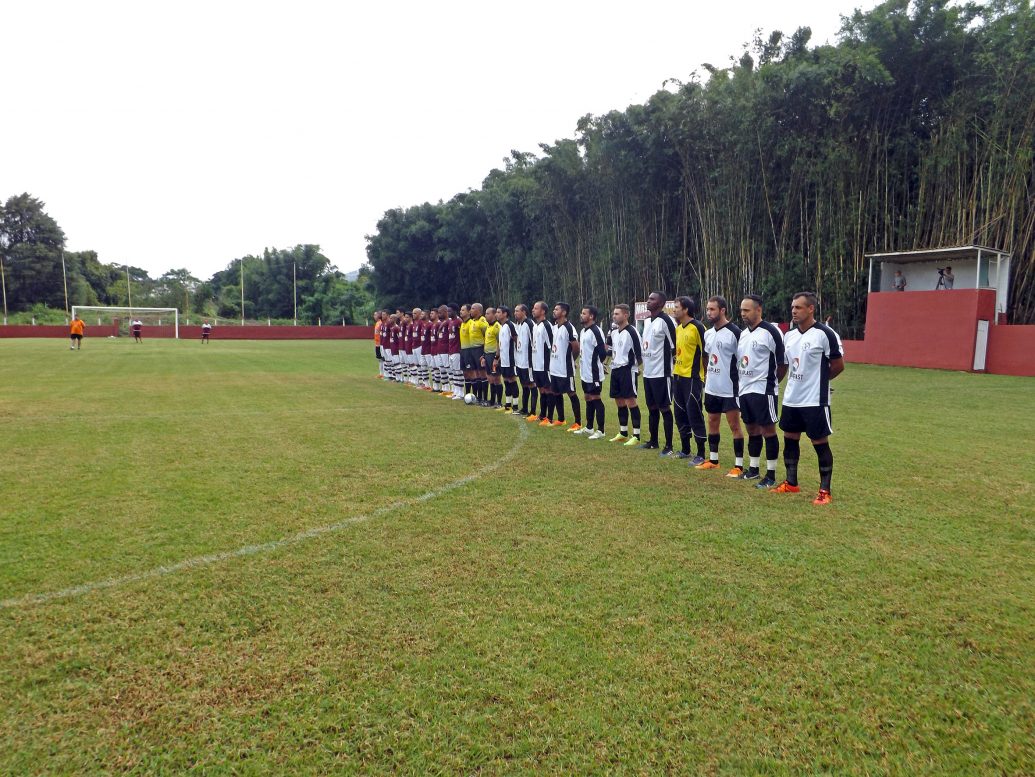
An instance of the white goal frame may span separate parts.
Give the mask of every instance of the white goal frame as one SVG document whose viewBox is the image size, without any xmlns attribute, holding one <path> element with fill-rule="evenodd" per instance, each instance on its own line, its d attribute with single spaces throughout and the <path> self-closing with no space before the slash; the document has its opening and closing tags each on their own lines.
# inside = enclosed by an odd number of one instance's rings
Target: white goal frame
<svg viewBox="0 0 1035 777">
<path fill-rule="evenodd" d="M 74 305 L 71 309 L 72 316 L 75 317 L 78 311 L 126 312 L 131 316 L 135 313 L 172 313 L 174 317 L 174 338 L 179 340 L 178 308 L 127 307 L 111 306 L 94 306 Z"/>
</svg>

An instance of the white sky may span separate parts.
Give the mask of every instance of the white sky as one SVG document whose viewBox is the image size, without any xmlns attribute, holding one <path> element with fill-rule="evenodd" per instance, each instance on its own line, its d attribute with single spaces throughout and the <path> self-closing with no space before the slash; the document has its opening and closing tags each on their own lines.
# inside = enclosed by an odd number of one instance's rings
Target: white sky
<svg viewBox="0 0 1035 777">
<path fill-rule="evenodd" d="M 385 209 L 444 199 L 478 185 L 512 150 L 538 151 L 537 143 L 573 136 L 578 117 L 642 103 L 670 77 L 685 79 L 705 61 L 724 68 L 759 28 L 790 33 L 803 24 L 813 28 L 812 44 L 834 42 L 842 14 L 876 5 L 876 0 L 741 0 L 735 3 L 641 0 L 637 2 L 380 2 L 147 2 L 0 0 L 0 66 L 5 88 L 0 110 L 0 199 L 26 191 L 40 199 L 65 231 L 69 250 L 96 249 L 102 261 L 140 265 L 154 277 L 169 269 L 186 267 L 203 280 L 241 255 L 315 242 L 342 271 L 364 263 L 366 238 Z"/>
</svg>

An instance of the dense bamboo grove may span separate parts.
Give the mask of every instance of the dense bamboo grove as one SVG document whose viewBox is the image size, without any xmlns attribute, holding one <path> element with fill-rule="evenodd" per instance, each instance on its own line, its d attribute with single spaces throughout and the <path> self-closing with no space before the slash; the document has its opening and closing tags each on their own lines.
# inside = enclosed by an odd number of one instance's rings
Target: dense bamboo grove
<svg viewBox="0 0 1035 777">
<path fill-rule="evenodd" d="M 809 47 L 809 29 L 761 38 L 727 69 L 703 65 L 704 76 L 667 84 L 645 104 L 579 120 L 575 138 L 541 146 L 536 154 L 512 152 L 503 168 L 491 171 L 479 190 L 459 194 L 448 202 L 386 211 L 367 247 L 376 289 L 383 304 L 430 303 L 451 300 L 528 300 L 544 296 L 605 305 L 642 298 L 655 286 L 673 293 L 740 295 L 753 290 L 780 301 L 799 288 L 814 288 L 845 334 L 859 335 L 865 309 L 866 253 L 978 242 L 1002 248 L 1014 254 L 1011 301 L 1013 322 L 1035 322 L 1035 15 L 1028 1 L 996 0 L 979 6 L 935 0 L 894 0 L 845 20 L 837 45 Z"/>
</svg>

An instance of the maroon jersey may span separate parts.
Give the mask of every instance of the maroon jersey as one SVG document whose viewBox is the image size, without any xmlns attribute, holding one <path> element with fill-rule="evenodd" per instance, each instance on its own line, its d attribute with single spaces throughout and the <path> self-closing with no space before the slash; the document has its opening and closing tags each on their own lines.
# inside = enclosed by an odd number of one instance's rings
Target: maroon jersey
<svg viewBox="0 0 1035 777">
<path fill-rule="evenodd" d="M 390 341 L 390 332 L 388 322 L 381 321 L 379 328 L 379 333 L 380 341 L 383 347 L 391 352 Z"/>
<path fill-rule="evenodd" d="M 432 344 L 432 334 L 434 330 L 434 325 L 428 321 L 421 321 L 421 343 L 422 351 L 425 355 L 433 353 Z"/>
<path fill-rule="evenodd" d="M 432 322 L 430 321 L 426 323 L 426 333 L 427 343 L 424 348 L 424 354 L 438 355 L 438 335 L 439 325 L 437 321 Z"/>
<path fill-rule="evenodd" d="M 411 334 L 412 330 L 410 324 L 406 324 L 401 327 L 401 345 L 403 352 L 408 353 L 406 354 L 412 353 L 412 336 Z"/>
<path fill-rule="evenodd" d="M 401 353 L 402 337 L 402 327 L 397 323 L 390 326 L 389 337 L 389 350 L 396 354 Z"/>
<path fill-rule="evenodd" d="M 449 318 L 446 323 L 446 352 L 451 355 L 460 353 L 459 329 L 461 322 L 459 318 Z"/>
<path fill-rule="evenodd" d="M 447 337 L 447 321 L 443 319 L 437 323 L 438 353 L 441 354 L 448 354 Z"/>
</svg>

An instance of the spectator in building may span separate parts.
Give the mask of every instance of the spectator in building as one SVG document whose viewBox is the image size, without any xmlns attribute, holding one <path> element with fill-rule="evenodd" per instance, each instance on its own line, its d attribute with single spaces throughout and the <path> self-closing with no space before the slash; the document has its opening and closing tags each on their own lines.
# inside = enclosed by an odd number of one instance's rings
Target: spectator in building
<svg viewBox="0 0 1035 777">
<path fill-rule="evenodd" d="M 941 287 L 947 290 L 953 289 L 954 280 L 954 276 L 952 272 L 952 268 L 950 266 L 946 266 L 943 270 L 940 270 L 940 283 Z"/>
<path fill-rule="evenodd" d="M 906 277 L 902 274 L 901 270 L 896 270 L 893 280 L 893 291 L 905 291 L 907 284 Z"/>
</svg>

